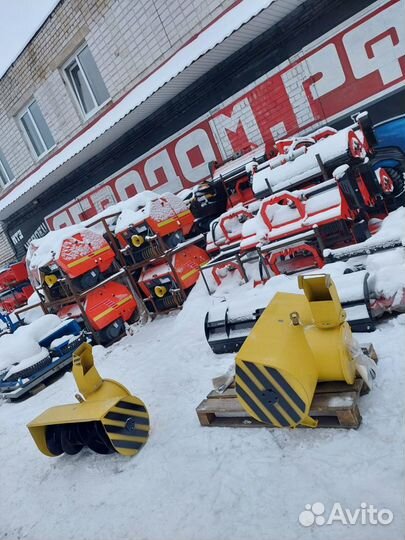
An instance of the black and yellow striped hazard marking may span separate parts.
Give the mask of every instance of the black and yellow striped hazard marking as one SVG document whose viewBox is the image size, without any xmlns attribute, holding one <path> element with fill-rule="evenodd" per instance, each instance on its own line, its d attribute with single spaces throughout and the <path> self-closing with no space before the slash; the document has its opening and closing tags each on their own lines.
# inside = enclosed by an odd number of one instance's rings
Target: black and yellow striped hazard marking
<svg viewBox="0 0 405 540">
<path fill-rule="evenodd" d="M 136 455 L 147 441 L 150 427 L 149 420 L 149 416 L 145 406 L 141 400 L 133 396 L 129 396 L 121 400 L 103 417 L 102 422 L 105 430 L 112 444 L 118 453 L 129 456 Z"/>
<path fill-rule="evenodd" d="M 294 426 L 300 423 L 306 416 L 306 406 L 304 402 L 283 376 L 276 369 L 251 362 L 245 362 L 238 360 L 236 364 L 236 374 L 235 383 L 237 396 L 243 406 L 251 416 L 262 422 L 275 427 L 279 427 Z"/>
</svg>

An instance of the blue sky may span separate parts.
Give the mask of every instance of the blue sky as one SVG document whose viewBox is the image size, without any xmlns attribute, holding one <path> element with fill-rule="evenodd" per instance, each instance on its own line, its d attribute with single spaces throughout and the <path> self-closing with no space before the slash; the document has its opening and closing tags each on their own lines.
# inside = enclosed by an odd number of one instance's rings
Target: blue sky
<svg viewBox="0 0 405 540">
<path fill-rule="evenodd" d="M 0 78 L 10 65 L 24 48 L 34 34 L 57 4 L 59 0 L 0 0 Z"/>
</svg>

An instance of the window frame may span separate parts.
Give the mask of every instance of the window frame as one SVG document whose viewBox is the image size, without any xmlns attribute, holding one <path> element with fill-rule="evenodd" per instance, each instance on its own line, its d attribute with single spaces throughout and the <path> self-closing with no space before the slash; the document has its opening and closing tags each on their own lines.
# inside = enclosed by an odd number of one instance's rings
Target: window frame
<svg viewBox="0 0 405 540">
<path fill-rule="evenodd" d="M 111 96 L 108 96 L 106 100 L 99 105 L 98 105 L 96 97 L 91 87 L 91 85 L 85 70 L 80 60 L 79 55 L 84 49 L 89 47 L 85 41 L 81 46 L 76 49 L 66 62 L 64 62 L 60 69 L 62 73 L 62 77 L 65 82 L 72 97 L 75 105 L 82 117 L 85 121 L 91 118 L 107 104 L 111 101 Z M 68 74 L 74 66 L 75 64 L 78 66 L 86 85 L 88 91 L 95 106 L 90 111 L 86 113 L 72 76 Z"/>
<path fill-rule="evenodd" d="M 0 152 L 0 171 L 3 176 L 6 180 L 6 182 L 4 182 L 0 175 L 0 185 L 4 188 L 11 184 L 15 179 L 15 177 L 12 172 L 8 163 L 7 162 L 7 166 L 6 168 L 6 166 L 3 161 L 3 154 L 4 153 Z M 12 176 L 10 177 L 9 173 L 8 173 L 7 167 L 8 167 L 10 171 Z M 5 156 L 4 159 L 5 161 Z"/>
<path fill-rule="evenodd" d="M 18 119 L 21 130 L 24 138 L 30 149 L 33 156 L 37 161 L 46 155 L 56 147 L 56 141 L 49 149 L 47 146 L 33 115 L 30 110 L 30 106 L 36 103 L 38 104 L 37 100 L 33 97 L 27 104 L 18 114 Z M 38 155 L 27 131 L 22 120 L 22 119 L 27 113 L 33 125 L 37 135 L 41 143 L 45 150 L 39 155 Z M 44 121 L 46 122 L 45 116 Z M 43 115 L 41 110 L 42 117 Z M 50 132 L 49 125 L 48 127 Z M 54 140 L 52 133 L 51 134 Z"/>
</svg>

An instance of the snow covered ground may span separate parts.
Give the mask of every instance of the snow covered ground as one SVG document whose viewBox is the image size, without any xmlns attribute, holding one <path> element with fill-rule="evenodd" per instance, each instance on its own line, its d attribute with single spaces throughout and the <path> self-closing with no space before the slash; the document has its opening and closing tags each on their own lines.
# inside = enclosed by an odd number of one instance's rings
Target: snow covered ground
<svg viewBox="0 0 405 540">
<path fill-rule="evenodd" d="M 74 402 L 75 384 L 70 372 L 29 400 L 16 404 L 0 403 L 0 453 L 1 459 L 0 538 L 39 540 L 95 540 L 135 539 L 140 540 L 235 540 L 277 538 L 281 540 L 312 539 L 397 540 L 405 537 L 404 485 L 404 459 L 405 428 L 403 424 L 405 369 L 405 314 L 383 322 L 373 334 L 355 335 L 362 342 L 373 342 L 379 356 L 378 375 L 371 393 L 361 398 L 362 425 L 357 431 L 335 430 L 289 430 L 213 428 L 201 428 L 194 409 L 212 388 L 211 378 L 224 373 L 234 360 L 232 355 L 215 356 L 206 342 L 203 330 L 204 315 L 218 300 L 219 293 L 209 298 L 200 280 L 181 312 L 160 318 L 142 327 L 135 327 L 135 333 L 108 349 L 94 347 L 97 366 L 104 377 L 116 378 L 147 403 L 153 426 L 149 441 L 136 458 L 128 459 L 118 455 L 102 456 L 86 450 L 75 456 L 50 459 L 38 453 L 25 424 L 51 405 Z M 391 525 L 329 525 L 304 527 L 297 521 L 306 504 L 322 501 L 328 513 L 335 502 L 354 510 L 364 503 L 391 510 L 395 516 Z"/>
</svg>

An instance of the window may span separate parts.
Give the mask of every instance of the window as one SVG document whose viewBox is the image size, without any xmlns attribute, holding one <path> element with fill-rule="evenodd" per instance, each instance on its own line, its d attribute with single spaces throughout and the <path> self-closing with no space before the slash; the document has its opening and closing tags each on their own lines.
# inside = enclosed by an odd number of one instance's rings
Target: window
<svg viewBox="0 0 405 540">
<path fill-rule="evenodd" d="M 84 46 L 65 67 L 64 72 L 82 112 L 84 117 L 87 118 L 102 106 L 109 98 L 109 94 L 88 46 Z"/>
<path fill-rule="evenodd" d="M 20 115 L 20 121 L 34 152 L 38 158 L 47 153 L 51 148 L 55 146 L 55 142 L 47 124 L 36 101 L 33 101 Z"/>
<path fill-rule="evenodd" d="M 4 186 L 10 182 L 14 179 L 14 176 L 1 150 L 0 151 L 0 183 Z"/>
</svg>

